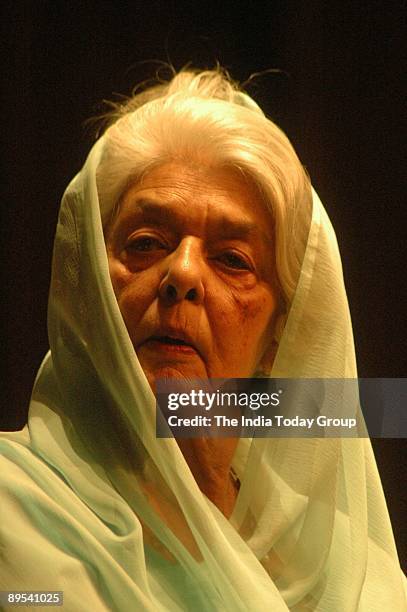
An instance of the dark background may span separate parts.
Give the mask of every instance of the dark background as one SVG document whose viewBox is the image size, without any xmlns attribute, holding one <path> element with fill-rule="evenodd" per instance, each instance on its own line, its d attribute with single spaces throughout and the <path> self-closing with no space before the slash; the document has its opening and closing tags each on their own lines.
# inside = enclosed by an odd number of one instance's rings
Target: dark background
<svg viewBox="0 0 407 612">
<path fill-rule="evenodd" d="M 353 322 L 360 377 L 405 377 L 406 268 L 405 231 L 407 221 L 404 181 L 402 108 L 405 103 L 405 18 L 401 2 L 251 1 L 196 2 L 153 0 L 131 2 L 3 1 L 1 8 L 2 74 L 1 160 L 3 181 L 1 199 L 1 312 L 3 366 L 0 428 L 19 428 L 24 424 L 34 376 L 47 349 L 46 310 L 52 247 L 60 198 L 69 181 L 80 168 L 94 138 L 83 122 L 101 111 L 99 102 L 116 92 L 128 95 L 134 84 L 153 75 L 156 66 L 144 60 L 170 60 L 177 69 L 190 61 L 197 67 L 212 67 L 217 59 L 238 80 L 245 81 L 251 73 L 279 67 L 282 73 L 260 77 L 249 91 L 290 137 L 333 221 L 339 241 Z M 404 440 L 372 440 L 402 561 L 405 567 L 405 534 L 401 531 L 406 515 Z"/>
</svg>

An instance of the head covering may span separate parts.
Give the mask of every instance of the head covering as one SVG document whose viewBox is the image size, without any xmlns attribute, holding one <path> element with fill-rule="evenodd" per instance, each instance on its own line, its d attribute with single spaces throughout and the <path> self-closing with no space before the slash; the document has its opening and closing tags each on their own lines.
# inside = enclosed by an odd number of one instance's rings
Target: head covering
<svg viewBox="0 0 407 612">
<path fill-rule="evenodd" d="M 378 472 L 369 439 L 275 439 L 257 438 L 240 440 L 232 465 L 242 484 L 232 516 L 228 520 L 200 490 L 175 440 L 155 438 L 155 400 L 135 354 L 115 297 L 109 275 L 95 175 L 106 143 L 103 136 L 94 146 L 84 166 L 63 196 L 56 235 L 49 309 L 50 349 L 37 376 L 30 405 L 28 425 L 20 432 L 1 435 L 1 475 L 4 491 L 0 528 L 2 557 L 1 590 L 63 590 L 66 610 L 242 610 L 380 611 L 405 609 L 403 582 Z M 311 219 L 298 283 L 270 377 L 357 377 L 352 329 L 335 235 L 323 206 L 314 191 Z"/>
</svg>

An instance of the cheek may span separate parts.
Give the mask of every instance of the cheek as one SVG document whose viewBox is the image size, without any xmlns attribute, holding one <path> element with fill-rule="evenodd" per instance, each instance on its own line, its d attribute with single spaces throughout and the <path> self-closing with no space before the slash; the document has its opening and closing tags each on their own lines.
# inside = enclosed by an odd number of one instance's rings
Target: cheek
<svg viewBox="0 0 407 612">
<path fill-rule="evenodd" d="M 276 307 L 276 300 L 270 290 L 259 288 L 258 290 L 244 294 L 236 294 L 234 297 L 236 316 L 241 327 L 254 334 L 264 332 L 268 326 Z"/>
<path fill-rule="evenodd" d="M 145 285 L 144 286 L 136 282 L 133 282 L 125 287 L 117 298 L 119 307 L 127 326 L 131 326 L 132 331 L 142 318 L 144 314 L 153 301 L 153 293 L 149 287 Z"/>
<path fill-rule="evenodd" d="M 122 265 L 120 261 L 108 255 L 109 273 L 113 288 L 117 299 L 119 299 L 119 296 L 129 283 L 131 278 L 131 275 L 126 268 Z"/>
<path fill-rule="evenodd" d="M 157 294 L 157 289 L 159 285 L 159 277 L 147 271 L 137 274 L 132 274 L 123 266 L 118 262 L 109 262 L 109 269 L 113 287 L 120 310 L 130 335 L 133 336 L 136 330 L 136 327 L 154 301 Z"/>
<path fill-rule="evenodd" d="M 228 344 L 229 348 L 236 348 L 246 354 L 250 353 L 257 354 L 265 349 L 269 338 L 270 325 L 277 301 L 272 291 L 268 288 L 258 287 L 255 291 L 243 292 L 231 292 L 222 304 L 217 304 L 218 320 L 223 332 L 220 336 L 221 344 Z M 225 329 L 225 321 L 227 326 Z"/>
<path fill-rule="evenodd" d="M 248 298 L 237 297 L 236 302 L 238 311 L 242 326 L 247 327 L 251 327 L 254 329 L 258 327 L 263 327 L 265 316 L 268 310 L 268 306 L 266 296 L 261 296 L 254 298 L 252 296 Z"/>
</svg>

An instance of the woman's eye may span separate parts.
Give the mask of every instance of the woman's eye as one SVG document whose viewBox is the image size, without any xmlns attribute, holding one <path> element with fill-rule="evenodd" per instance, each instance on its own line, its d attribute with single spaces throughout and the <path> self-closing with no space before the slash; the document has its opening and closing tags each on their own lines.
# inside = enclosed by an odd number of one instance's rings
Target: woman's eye
<svg viewBox="0 0 407 612">
<path fill-rule="evenodd" d="M 217 259 L 222 263 L 228 267 L 238 270 L 251 270 L 251 267 L 246 260 L 242 257 L 234 253 L 224 253 Z"/>
<path fill-rule="evenodd" d="M 126 250 L 133 252 L 148 252 L 165 249 L 165 247 L 158 239 L 151 237 L 141 237 L 133 240 L 127 245 Z"/>
</svg>

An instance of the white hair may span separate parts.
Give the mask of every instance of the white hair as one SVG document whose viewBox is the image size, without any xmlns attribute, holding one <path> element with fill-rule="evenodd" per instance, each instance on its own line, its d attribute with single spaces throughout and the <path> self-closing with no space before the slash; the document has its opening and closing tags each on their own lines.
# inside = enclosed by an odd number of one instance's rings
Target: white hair
<svg viewBox="0 0 407 612">
<path fill-rule="evenodd" d="M 295 290 L 304 250 L 312 198 L 310 181 L 287 137 L 278 126 L 266 117 L 258 105 L 231 80 L 228 74 L 220 69 L 199 72 L 187 69 L 177 74 L 167 83 L 154 86 L 134 96 L 116 110 L 115 121 L 106 131 L 104 152 L 97 174 L 97 179 L 103 225 L 107 225 L 120 201 L 120 197 L 130 183 L 139 180 L 150 170 L 169 161 L 185 161 L 215 167 L 229 167 L 237 169 L 252 180 L 259 190 L 273 219 L 275 230 L 275 265 L 285 307 L 289 306 Z"/>
</svg>

